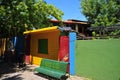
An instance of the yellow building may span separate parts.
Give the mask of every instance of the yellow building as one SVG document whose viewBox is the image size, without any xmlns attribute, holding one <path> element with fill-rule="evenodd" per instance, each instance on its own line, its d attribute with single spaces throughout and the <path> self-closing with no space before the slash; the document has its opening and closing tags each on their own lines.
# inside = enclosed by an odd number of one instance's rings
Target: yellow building
<svg viewBox="0 0 120 80">
<path fill-rule="evenodd" d="M 29 31 L 24 32 L 25 35 L 30 35 L 30 59 L 29 57 L 30 61 L 31 64 L 40 65 L 40 62 L 42 58 L 46 58 L 56 60 L 58 60 L 59 44 L 59 40 L 60 30 L 59 31 L 57 26 L 53 27 L 51 27 L 40 29 Z"/>
</svg>

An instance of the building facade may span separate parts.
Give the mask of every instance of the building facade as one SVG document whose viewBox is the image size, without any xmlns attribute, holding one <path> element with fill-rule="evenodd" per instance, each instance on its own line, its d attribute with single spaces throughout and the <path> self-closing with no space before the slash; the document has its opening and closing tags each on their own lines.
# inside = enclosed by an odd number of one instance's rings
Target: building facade
<svg viewBox="0 0 120 80">
<path fill-rule="evenodd" d="M 83 21 L 70 19 L 69 20 L 60 22 L 61 21 L 55 20 L 50 20 L 50 21 L 53 25 L 54 26 L 62 26 L 60 25 L 67 27 L 72 27 L 70 28 L 76 31 L 76 32 L 82 34 L 86 36 L 90 36 L 90 35 L 87 28 L 91 26 L 90 25 L 87 21 Z"/>
</svg>

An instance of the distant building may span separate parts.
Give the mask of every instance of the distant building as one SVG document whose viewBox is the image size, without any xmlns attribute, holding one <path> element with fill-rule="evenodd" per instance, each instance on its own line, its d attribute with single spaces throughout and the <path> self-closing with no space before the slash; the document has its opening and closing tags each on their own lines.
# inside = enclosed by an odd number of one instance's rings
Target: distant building
<svg viewBox="0 0 120 80">
<path fill-rule="evenodd" d="M 85 35 L 86 36 L 90 36 L 89 32 L 87 28 L 91 26 L 90 25 L 87 21 L 83 21 L 79 20 L 70 19 L 66 21 L 62 21 L 62 25 L 66 27 L 70 27 L 77 32 Z M 57 20 L 50 20 L 51 23 L 52 21 L 53 26 L 60 26 L 61 22 Z"/>
</svg>

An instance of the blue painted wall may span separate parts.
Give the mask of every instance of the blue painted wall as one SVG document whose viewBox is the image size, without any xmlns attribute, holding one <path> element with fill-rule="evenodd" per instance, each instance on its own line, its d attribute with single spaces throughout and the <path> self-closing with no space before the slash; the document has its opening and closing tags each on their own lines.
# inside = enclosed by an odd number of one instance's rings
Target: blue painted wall
<svg viewBox="0 0 120 80">
<path fill-rule="evenodd" d="M 70 54 L 70 73 L 71 75 L 75 75 L 75 47 L 76 37 L 76 33 L 74 32 L 70 32 L 69 35 L 69 46 L 70 52 L 69 50 Z"/>
<path fill-rule="evenodd" d="M 16 53 L 17 52 L 24 52 L 25 50 L 25 38 L 22 34 L 21 36 L 14 37 L 13 40 L 14 45 Z"/>
</svg>

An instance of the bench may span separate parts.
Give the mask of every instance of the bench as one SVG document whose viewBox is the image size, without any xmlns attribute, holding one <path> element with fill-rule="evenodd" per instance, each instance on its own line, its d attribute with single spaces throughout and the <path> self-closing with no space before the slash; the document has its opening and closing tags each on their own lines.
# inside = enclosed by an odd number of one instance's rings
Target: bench
<svg viewBox="0 0 120 80">
<path fill-rule="evenodd" d="M 65 76 L 67 72 L 66 71 L 68 63 L 68 62 L 57 61 L 43 58 L 41 62 L 40 67 L 34 69 L 34 71 L 39 72 L 37 73 L 42 73 L 49 76 L 59 79 L 62 79 L 67 77 Z"/>
</svg>

